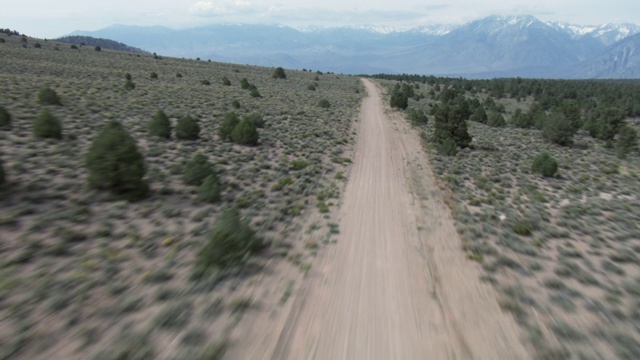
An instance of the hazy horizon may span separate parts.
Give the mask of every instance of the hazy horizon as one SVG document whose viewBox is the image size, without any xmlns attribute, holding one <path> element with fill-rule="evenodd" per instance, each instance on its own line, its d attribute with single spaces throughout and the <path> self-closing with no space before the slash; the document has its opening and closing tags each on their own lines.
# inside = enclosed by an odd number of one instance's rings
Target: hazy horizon
<svg viewBox="0 0 640 360">
<path fill-rule="evenodd" d="M 0 15 L 0 27 L 13 29 L 31 36 L 46 38 L 53 38 L 66 35 L 76 30 L 93 31 L 116 24 L 146 26 L 158 25 L 173 28 L 188 28 L 222 23 L 279 24 L 297 28 L 309 26 L 327 27 L 350 26 L 366 26 L 404 28 L 436 24 L 460 24 L 492 15 L 532 15 L 544 21 L 558 21 L 581 25 L 596 25 L 608 23 L 631 23 L 640 24 L 640 1 L 620 0 L 586 6 L 582 1 L 556 1 L 546 0 L 531 4 L 526 1 L 496 1 L 481 3 L 467 1 L 435 2 L 424 2 L 417 0 L 401 0 L 391 3 L 378 0 L 366 1 L 361 0 L 344 2 L 334 0 L 320 1 L 308 1 L 301 5 L 292 0 L 267 1 L 236 0 L 179 2 L 174 0 L 140 1 L 133 2 L 118 0 L 107 3 L 95 1 L 67 0 L 44 4 L 31 0 L 5 4 Z"/>
</svg>

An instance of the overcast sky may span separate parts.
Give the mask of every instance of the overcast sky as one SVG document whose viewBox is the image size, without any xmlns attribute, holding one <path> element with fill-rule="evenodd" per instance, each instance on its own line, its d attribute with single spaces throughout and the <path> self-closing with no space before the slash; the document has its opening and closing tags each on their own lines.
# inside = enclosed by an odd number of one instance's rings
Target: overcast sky
<svg viewBox="0 0 640 360">
<path fill-rule="evenodd" d="M 323 26 L 367 25 L 378 26 L 408 27 L 431 24 L 458 24 L 492 15 L 533 15 L 542 20 L 555 20 L 578 24 L 622 23 L 626 22 L 640 24 L 640 0 L 634 0 L 493 0 L 393 0 L 308 0 L 304 1 L 288 0 L 96 0 L 21 0 L 17 1 L 4 1 L 0 9 L 0 28 L 9 28 L 32 36 L 50 38 L 61 36 L 76 30 L 95 30 L 115 24 L 138 25 L 162 25 L 174 28 L 184 28 L 216 23 L 257 23 L 282 24 L 297 27 L 317 25 Z"/>
</svg>

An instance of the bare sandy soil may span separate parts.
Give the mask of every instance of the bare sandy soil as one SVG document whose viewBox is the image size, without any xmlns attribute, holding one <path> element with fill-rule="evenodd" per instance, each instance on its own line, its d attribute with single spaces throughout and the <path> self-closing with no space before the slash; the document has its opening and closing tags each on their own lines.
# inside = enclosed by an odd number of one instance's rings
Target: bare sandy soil
<svg viewBox="0 0 640 360">
<path fill-rule="evenodd" d="M 501 311 L 492 287 L 480 282 L 480 270 L 476 264 L 466 259 L 449 210 L 444 203 L 417 135 L 401 117 L 386 114 L 378 88 L 370 81 L 364 80 L 369 96 L 363 101 L 354 160 L 339 215 L 340 234 L 337 243 L 323 252 L 293 302 L 288 320 L 279 322 L 283 326 L 278 342 L 267 351 L 244 354 L 244 358 L 307 359 L 524 359 L 529 357 L 521 341 L 519 330 L 513 318 Z"/>
</svg>

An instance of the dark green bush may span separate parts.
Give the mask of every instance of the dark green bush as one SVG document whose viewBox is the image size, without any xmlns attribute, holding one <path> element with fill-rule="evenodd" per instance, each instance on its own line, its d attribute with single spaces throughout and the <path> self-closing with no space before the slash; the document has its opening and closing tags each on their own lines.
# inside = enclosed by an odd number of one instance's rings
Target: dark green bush
<svg viewBox="0 0 640 360">
<path fill-rule="evenodd" d="M 61 101 L 55 90 L 54 90 L 50 88 L 43 88 L 38 94 L 38 102 L 43 105 L 62 105 Z"/>
<path fill-rule="evenodd" d="M 281 67 L 277 67 L 274 72 L 272 76 L 273 78 L 280 79 L 286 79 L 286 74 L 283 68 Z"/>
<path fill-rule="evenodd" d="M 241 106 L 240 102 L 238 100 L 234 100 L 232 103 L 232 107 L 233 107 L 237 109 L 239 109 Z"/>
<path fill-rule="evenodd" d="M 512 125 L 518 128 L 531 128 L 535 125 L 533 117 L 529 113 L 525 113 L 520 109 L 516 109 L 512 118 Z"/>
<path fill-rule="evenodd" d="M 171 134 L 171 125 L 169 119 L 165 113 L 160 109 L 154 116 L 148 125 L 148 131 L 150 135 L 163 138 L 170 138 Z"/>
<path fill-rule="evenodd" d="M 573 137 L 576 131 L 574 126 L 561 111 L 554 111 L 547 119 L 543 126 L 542 132 L 542 136 L 545 141 L 563 146 L 570 146 L 573 142 Z"/>
<path fill-rule="evenodd" d="M 224 76 L 222 80 L 222 84 L 225 86 L 230 86 L 232 85 L 230 80 L 225 76 Z"/>
<path fill-rule="evenodd" d="M 454 153 L 451 151 L 452 143 L 446 140 L 448 139 L 452 140 L 456 147 L 466 148 L 470 145 L 472 138 L 468 132 L 465 115 L 466 112 L 458 105 L 445 105 L 440 107 L 436 110 L 435 121 L 435 126 L 433 138 L 434 141 L 438 146 L 446 148 L 446 153 L 450 154 Z"/>
<path fill-rule="evenodd" d="M 118 195 L 122 195 L 131 200 L 137 200 L 146 196 L 149 191 L 149 187 L 143 179 L 146 169 L 143 155 L 139 151 L 135 141 L 118 121 L 110 121 L 100 132 L 89 148 L 86 158 L 86 165 L 89 171 L 88 182 L 91 187 L 102 190 L 108 190 Z"/>
<path fill-rule="evenodd" d="M 208 161 L 205 155 L 198 153 L 185 165 L 183 176 L 183 182 L 188 185 L 200 186 L 204 182 L 206 178 L 210 176 L 215 175 L 212 165 Z"/>
<path fill-rule="evenodd" d="M 201 82 L 201 84 L 206 86 L 211 85 L 211 84 L 209 80 L 201 80 L 200 84 Z"/>
<path fill-rule="evenodd" d="M 259 136 L 256 125 L 252 121 L 247 118 L 245 118 L 237 124 L 231 134 L 232 141 L 239 144 L 255 146 L 258 145 Z"/>
<path fill-rule="evenodd" d="M 12 119 L 11 115 L 6 108 L 0 106 L 0 130 L 11 130 L 12 126 Z"/>
<path fill-rule="evenodd" d="M 182 74 L 178 72 L 177 74 L 176 72 L 176 78 L 181 78 L 184 76 Z"/>
<path fill-rule="evenodd" d="M 239 122 L 237 114 L 233 112 L 225 114 L 224 118 L 221 124 L 218 129 L 218 133 L 219 137 L 223 140 L 232 140 L 231 135 L 236 126 Z"/>
<path fill-rule="evenodd" d="M 132 79 L 132 75 L 130 73 L 126 73 L 125 76 L 125 80 L 131 81 Z"/>
<path fill-rule="evenodd" d="M 103 49 L 98 45 L 97 44 L 94 48 L 94 50 L 97 52 L 99 52 Z"/>
<path fill-rule="evenodd" d="M 628 125 L 625 125 L 620 128 L 618 135 L 616 144 L 617 152 L 617 156 L 622 159 L 626 158 L 628 154 L 638 149 L 638 135 L 636 130 L 632 127 Z"/>
<path fill-rule="evenodd" d="M 244 79 L 241 79 L 241 88 L 244 89 L 248 89 L 252 86 L 251 85 L 246 78 L 242 78 Z"/>
<path fill-rule="evenodd" d="M 532 172 L 541 174 L 544 177 L 552 177 L 556 175 L 558 170 L 558 164 L 557 160 L 550 155 L 548 153 L 544 152 L 535 157 L 533 163 L 532 168 Z"/>
<path fill-rule="evenodd" d="M 176 138 L 183 140 L 196 140 L 199 138 L 200 128 L 197 122 L 191 117 L 187 115 L 182 117 L 177 121 L 176 128 L 176 135 L 175 133 Z"/>
<path fill-rule="evenodd" d="M 470 118 L 471 121 L 475 121 L 484 124 L 486 124 L 488 120 L 488 117 L 486 112 L 483 106 L 479 106 L 473 113 Z"/>
<path fill-rule="evenodd" d="M 318 106 L 325 109 L 330 108 L 331 104 L 330 104 L 329 100 L 325 99 L 322 99 L 318 102 Z"/>
<path fill-rule="evenodd" d="M 404 92 L 400 91 L 394 91 L 391 96 L 390 102 L 390 106 L 394 108 L 402 109 L 406 109 L 408 106 L 408 97 Z"/>
<path fill-rule="evenodd" d="M 155 72 L 151 72 L 150 75 L 150 79 L 158 79 L 158 74 Z"/>
<path fill-rule="evenodd" d="M 215 203 L 220 201 L 221 195 L 221 187 L 218 178 L 215 174 L 211 174 L 213 175 L 209 175 L 199 187 L 197 193 L 197 197 L 199 201 L 210 203 Z"/>
<path fill-rule="evenodd" d="M 254 112 L 244 117 L 250 121 L 258 128 L 264 128 L 265 124 L 265 122 L 260 112 Z"/>
<path fill-rule="evenodd" d="M 316 86 L 313 84 L 309 84 L 307 87 L 308 90 L 312 91 L 316 91 Z"/>
<path fill-rule="evenodd" d="M 487 123 L 488 126 L 495 127 L 504 127 L 506 126 L 506 122 L 502 114 L 495 112 L 491 112 L 488 116 Z"/>
<path fill-rule="evenodd" d="M 213 270 L 218 270 L 230 267 L 242 265 L 246 261 L 250 255 L 254 254 L 262 248 L 263 244 L 261 239 L 259 238 L 246 220 L 242 220 L 237 209 L 231 209 L 226 211 L 221 215 L 211 233 L 209 239 L 206 244 L 202 247 L 197 255 L 194 272 L 195 277 L 201 277 Z"/>
<path fill-rule="evenodd" d="M 261 96 L 261 95 L 257 89 L 258 88 L 253 87 L 250 91 L 250 95 L 255 98 L 260 98 Z"/>
<path fill-rule="evenodd" d="M 409 109 L 408 114 L 411 124 L 414 126 L 426 125 L 428 123 L 428 119 L 424 112 L 418 109 Z"/>
<path fill-rule="evenodd" d="M 33 129 L 33 133 L 35 137 L 42 138 L 62 138 L 62 127 L 60 122 L 48 109 L 44 109 L 37 117 L 34 122 Z"/>
<path fill-rule="evenodd" d="M 455 156 L 457 153 L 457 147 L 455 141 L 451 138 L 447 138 L 441 142 L 438 146 L 438 152 L 443 155 L 448 156 Z"/>
</svg>

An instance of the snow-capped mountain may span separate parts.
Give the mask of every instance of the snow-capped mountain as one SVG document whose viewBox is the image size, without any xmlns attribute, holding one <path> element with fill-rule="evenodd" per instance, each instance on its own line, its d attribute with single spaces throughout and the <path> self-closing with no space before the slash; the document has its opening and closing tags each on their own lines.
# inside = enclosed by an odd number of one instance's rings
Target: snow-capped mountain
<svg viewBox="0 0 640 360">
<path fill-rule="evenodd" d="M 361 26 L 333 28 L 311 27 L 302 29 L 276 25 L 214 25 L 190 29 L 174 30 L 163 27 L 143 27 L 115 26 L 92 32 L 74 32 L 73 35 L 84 35 L 115 40 L 149 51 L 169 56 L 200 58 L 236 63 L 293 68 L 310 68 L 336 72 L 360 74 L 373 73 L 409 73 L 477 77 L 589 77 L 628 76 L 636 72 L 624 70 L 626 66 L 634 66 L 637 42 L 629 42 L 623 49 L 614 46 L 640 33 L 640 27 L 633 24 L 613 24 L 586 26 L 555 22 L 544 22 L 532 16 L 491 16 L 461 25 L 430 25 L 408 28 Z M 614 61 L 621 54 L 626 54 L 625 61 Z M 601 59 L 596 66 L 586 66 L 596 59 Z"/>
<path fill-rule="evenodd" d="M 589 37 L 599 40 L 605 45 L 609 46 L 630 36 L 640 33 L 640 26 L 633 24 L 626 23 L 622 24 L 587 25 L 579 25 L 556 22 L 547 22 L 548 25 L 556 29 L 567 32 L 569 34 L 574 38 Z"/>
</svg>

